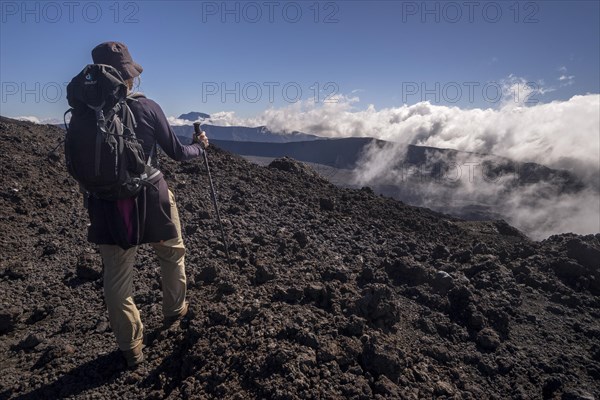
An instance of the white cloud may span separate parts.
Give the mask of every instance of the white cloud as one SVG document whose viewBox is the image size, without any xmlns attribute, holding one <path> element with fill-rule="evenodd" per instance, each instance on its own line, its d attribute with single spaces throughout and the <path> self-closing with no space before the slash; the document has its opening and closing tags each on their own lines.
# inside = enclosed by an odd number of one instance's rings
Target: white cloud
<svg viewBox="0 0 600 400">
<path fill-rule="evenodd" d="M 536 104 L 540 102 L 540 100 L 537 96 L 555 91 L 554 88 L 546 86 L 543 80 L 531 81 L 521 77 L 517 77 L 511 74 L 506 78 L 499 81 L 503 91 L 501 107 L 516 107 Z"/>
<path fill-rule="evenodd" d="M 357 109 L 358 97 L 338 96 L 337 103 L 317 104 L 310 102 L 300 102 L 281 108 L 271 108 L 252 118 L 238 118 L 232 111 L 213 115 L 209 123 L 224 125 L 266 126 L 276 132 L 300 131 L 330 137 L 369 136 L 396 143 L 375 154 L 370 164 L 367 156 L 360 172 L 364 183 L 380 182 L 383 176 L 391 183 L 397 182 L 399 175 L 391 166 L 405 155 L 406 144 L 412 144 L 502 156 L 521 162 L 533 162 L 559 169 L 567 169 L 588 184 L 589 190 L 577 193 L 561 193 L 546 197 L 534 195 L 549 190 L 541 184 L 516 188 L 504 182 L 471 184 L 462 182 L 462 196 L 439 185 L 422 186 L 412 195 L 420 197 L 425 205 L 428 198 L 431 204 L 447 195 L 456 204 L 476 200 L 485 203 L 494 203 L 506 220 L 538 239 L 553 233 L 571 231 L 579 233 L 599 232 L 600 218 L 600 94 L 577 95 L 567 100 L 528 105 L 527 100 L 547 90 L 541 81 L 536 89 L 526 85 L 524 79 L 511 76 L 502 82 L 503 91 L 519 95 L 518 101 L 508 101 L 496 108 L 463 109 L 422 102 L 412 105 L 379 109 L 371 105 Z M 503 198 L 501 204 L 496 201 L 506 188 L 511 188 L 511 197 Z"/>
<path fill-rule="evenodd" d="M 60 120 L 55 118 L 41 118 L 34 116 L 18 116 L 16 117 L 12 117 L 17 120 L 27 121 L 38 124 L 60 124 L 64 122 Z"/>
<path fill-rule="evenodd" d="M 17 120 L 27 121 L 38 124 L 40 124 L 40 120 L 38 117 L 34 116 L 19 116 L 13 118 Z"/>
<path fill-rule="evenodd" d="M 395 142 L 501 155 L 520 161 L 536 162 L 553 167 L 563 167 L 569 164 L 574 168 L 585 168 L 589 165 L 597 165 L 599 157 L 600 95 L 591 94 L 573 97 L 566 101 L 559 101 L 527 107 L 511 103 L 499 109 L 466 109 L 436 105 L 426 102 L 377 110 L 372 104 L 363 109 L 354 109 L 359 98 L 339 96 L 338 103 L 317 104 L 306 102 L 300 102 L 281 108 L 271 108 L 252 118 L 238 118 L 233 111 L 213 114 L 207 123 L 222 125 L 266 126 L 276 132 L 300 131 L 328 137 L 368 136 Z"/>
<path fill-rule="evenodd" d="M 574 80 L 575 76 L 571 75 L 561 75 L 558 79 L 561 83 L 561 87 L 568 86 L 574 84 Z"/>
<path fill-rule="evenodd" d="M 354 171 L 354 184 L 360 187 L 367 185 L 409 203 L 448 213 L 472 214 L 474 209 L 477 213 L 504 219 L 535 239 L 542 239 L 559 232 L 576 232 L 582 234 L 597 233 L 600 229 L 600 194 L 597 187 L 590 187 L 578 191 L 573 189 L 572 182 L 560 176 L 546 177 L 543 181 L 532 182 L 533 175 L 525 170 L 509 172 L 499 176 L 492 175 L 490 171 L 506 162 L 504 158 L 468 153 L 426 151 L 425 161 L 416 165 L 405 163 L 408 146 L 395 143 L 379 144 L 374 142 L 365 149 L 358 167 Z M 429 174 L 438 163 L 448 166 L 448 170 L 433 176 Z"/>
<path fill-rule="evenodd" d="M 175 126 L 192 125 L 193 123 L 193 121 L 189 121 L 184 119 L 180 119 L 172 116 L 167 117 L 167 119 L 171 126 Z"/>
<path fill-rule="evenodd" d="M 560 83 L 560 87 L 570 86 L 570 85 L 574 84 L 575 75 L 568 75 L 568 70 L 566 66 L 562 66 L 557 70 L 562 73 L 561 74 L 558 79 Z"/>
</svg>

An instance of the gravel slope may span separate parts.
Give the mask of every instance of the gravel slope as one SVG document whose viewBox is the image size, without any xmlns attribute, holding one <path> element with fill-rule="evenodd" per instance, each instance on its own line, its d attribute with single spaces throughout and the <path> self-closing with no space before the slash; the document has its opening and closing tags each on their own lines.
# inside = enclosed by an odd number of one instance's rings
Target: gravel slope
<svg viewBox="0 0 600 400">
<path fill-rule="evenodd" d="M 87 219 L 75 182 L 66 174 L 61 150 L 50 153 L 64 133 L 59 128 L 0 118 L 1 179 L 0 300 L 0 398 L 65 398 L 364 399 L 379 398 L 424 399 L 600 399 L 600 234 L 584 236 L 565 234 L 534 243 L 503 221 L 468 222 L 374 195 L 371 190 L 338 189 L 295 160 L 281 159 L 264 168 L 211 147 L 209 157 L 231 246 L 233 265 L 227 265 L 209 197 L 207 177 L 200 161 L 174 163 L 162 158 L 165 175 L 176 196 L 185 233 L 191 317 L 168 330 L 161 330 L 160 285 L 157 260 L 145 245 L 138 252 L 135 292 L 147 335 L 147 362 L 134 372 L 126 369 L 113 339 L 102 298 L 101 260 L 95 248 L 85 240 Z"/>
</svg>

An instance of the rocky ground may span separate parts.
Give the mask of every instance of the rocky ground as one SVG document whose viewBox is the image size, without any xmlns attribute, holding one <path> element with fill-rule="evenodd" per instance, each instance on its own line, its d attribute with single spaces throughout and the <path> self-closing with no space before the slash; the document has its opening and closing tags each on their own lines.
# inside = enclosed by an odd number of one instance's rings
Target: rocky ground
<svg viewBox="0 0 600 400">
<path fill-rule="evenodd" d="M 66 174 L 61 148 L 52 153 L 64 132 L 58 128 L 1 118 L 0 123 L 1 180 L 0 193 L 0 399 L 74 398 L 355 399 L 389 398 L 406 399 L 600 399 L 600 234 L 585 236 L 563 234 L 535 243 L 502 221 L 467 222 L 375 195 L 369 190 L 338 189 L 295 160 L 281 159 L 264 168 L 212 147 L 210 161 L 231 246 L 232 265 L 227 264 L 209 196 L 208 179 L 200 160 L 175 164 L 163 158 L 163 170 L 177 198 L 187 247 L 188 295 L 193 313 L 179 325 L 161 331 L 161 295 L 157 261 L 145 245 L 138 252 L 135 292 L 147 335 L 146 364 L 134 371 L 127 370 L 113 338 L 102 297 L 101 260 L 93 245 L 86 242 L 87 219 L 75 182 Z"/>
</svg>

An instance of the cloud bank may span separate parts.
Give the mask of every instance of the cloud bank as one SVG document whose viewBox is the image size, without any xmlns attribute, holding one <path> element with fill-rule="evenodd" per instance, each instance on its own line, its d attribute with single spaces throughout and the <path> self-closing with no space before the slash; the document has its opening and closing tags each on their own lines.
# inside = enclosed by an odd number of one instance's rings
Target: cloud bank
<svg viewBox="0 0 600 400">
<path fill-rule="evenodd" d="M 396 162 L 404 158 L 407 144 L 411 144 L 501 156 L 520 162 L 534 162 L 551 168 L 568 170 L 584 182 L 588 188 L 580 193 L 548 193 L 549 189 L 541 184 L 519 186 L 499 180 L 492 182 L 460 182 L 450 186 L 437 183 L 422 184 L 412 188 L 414 196 L 423 199 L 423 205 L 432 207 L 441 199 L 451 199 L 453 203 L 494 204 L 500 214 L 512 224 L 539 238 L 555 233 L 571 231 L 584 234 L 600 231 L 600 94 L 577 95 L 565 101 L 531 105 L 526 100 L 532 93 L 550 89 L 531 88 L 529 92 L 521 92 L 518 101 L 508 101 L 495 108 L 464 109 L 422 102 L 398 107 L 377 109 L 372 104 L 363 109 L 357 109 L 358 97 L 339 96 L 329 103 L 299 102 L 286 107 L 269 109 L 252 118 L 239 118 L 232 112 L 224 112 L 212 115 L 205 123 L 221 125 L 267 126 L 271 131 L 284 133 L 298 131 L 329 137 L 368 136 L 396 143 L 387 148 L 365 153 L 356 180 L 363 184 L 375 185 L 385 182 L 406 187 L 406 182 L 399 182 L 393 167 Z M 515 87 L 523 83 L 520 78 L 510 77 L 501 84 L 514 94 Z"/>
<path fill-rule="evenodd" d="M 466 109 L 436 105 L 426 102 L 378 110 L 372 105 L 363 110 L 355 110 L 354 105 L 359 98 L 339 96 L 336 103 L 316 104 L 308 102 L 298 103 L 280 109 L 269 109 L 252 118 L 237 118 L 233 112 L 224 112 L 213 115 L 206 123 L 225 126 L 237 125 L 254 126 L 266 126 L 272 131 L 284 133 L 298 131 L 329 137 L 367 136 L 389 141 L 505 156 L 518 161 L 536 162 L 555 168 L 575 169 L 585 175 L 587 167 L 598 166 L 600 154 L 600 95 L 592 94 L 573 97 L 566 101 L 560 101 L 526 107 L 512 104 L 496 109 Z"/>
<path fill-rule="evenodd" d="M 424 160 L 415 165 L 407 162 L 408 145 L 395 143 L 379 144 L 374 142 L 366 148 L 358 166 L 354 171 L 352 183 L 357 186 L 371 185 L 376 191 L 412 204 L 471 219 L 503 219 L 535 239 L 543 239 L 555 233 L 572 232 L 583 234 L 600 232 L 600 191 L 589 185 L 582 187 L 580 180 L 571 175 L 554 172 L 550 173 L 542 166 L 515 164 L 505 158 L 471 153 L 442 152 L 431 150 L 426 152 Z M 511 166 L 517 167 L 512 171 Z"/>
<path fill-rule="evenodd" d="M 64 122 L 56 118 L 41 118 L 34 116 L 16 116 L 18 117 L 14 117 L 14 119 L 19 120 L 31 122 L 37 124 L 59 124 Z"/>
</svg>

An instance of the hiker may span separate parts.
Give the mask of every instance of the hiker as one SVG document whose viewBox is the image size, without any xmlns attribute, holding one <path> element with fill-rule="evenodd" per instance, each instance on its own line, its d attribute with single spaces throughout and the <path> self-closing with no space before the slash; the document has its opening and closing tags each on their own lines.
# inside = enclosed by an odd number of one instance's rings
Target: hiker
<svg viewBox="0 0 600 400">
<path fill-rule="evenodd" d="M 162 280 L 162 309 L 165 325 L 173 324 L 187 314 L 189 305 L 186 299 L 186 278 L 184 264 L 185 250 L 175 198 L 158 167 L 157 158 L 157 145 L 171 158 L 177 161 L 189 160 L 201 156 L 209 141 L 204 132 L 194 136 L 191 145 L 182 145 L 168 123 L 160 105 L 142 95 L 133 93 L 134 84 L 143 70 L 141 66 L 134 62 L 125 44 L 117 42 L 104 42 L 92 49 L 93 63 L 112 66 L 120 74 L 128 89 L 128 104 L 136 122 L 135 135 L 142 144 L 144 156 L 152 170 L 150 183 L 134 197 L 111 201 L 92 195 L 88 196 L 88 212 L 91 224 L 88 233 L 88 241 L 98 244 L 103 263 L 104 294 L 111 326 L 120 349 L 123 353 L 129 367 L 134 367 L 143 362 L 143 326 L 133 298 L 132 288 L 133 268 L 138 245 L 148 243 L 154 249 L 159 261 Z M 89 117 L 95 113 L 86 110 L 83 115 L 74 113 L 68 130 L 89 129 Z"/>
</svg>

